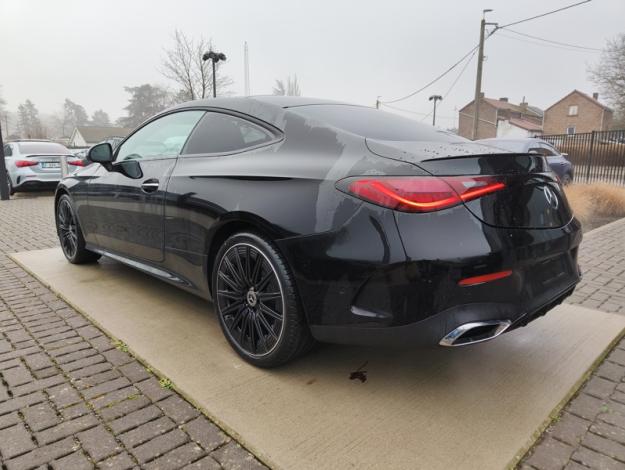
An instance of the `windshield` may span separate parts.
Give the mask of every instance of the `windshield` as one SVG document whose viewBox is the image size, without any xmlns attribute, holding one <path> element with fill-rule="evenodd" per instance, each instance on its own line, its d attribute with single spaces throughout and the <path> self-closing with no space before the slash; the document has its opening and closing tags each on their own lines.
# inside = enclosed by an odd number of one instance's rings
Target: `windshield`
<svg viewBox="0 0 625 470">
<path fill-rule="evenodd" d="M 321 121 L 338 128 L 367 138 L 390 141 L 430 141 L 453 142 L 467 142 L 464 138 L 446 131 L 439 130 L 431 126 L 391 113 L 368 107 L 347 105 L 308 105 L 289 108 L 292 112 Z"/>
<path fill-rule="evenodd" d="M 18 142 L 19 149 L 21 154 L 70 154 L 69 150 L 64 146 L 60 144 L 52 142 Z"/>
</svg>

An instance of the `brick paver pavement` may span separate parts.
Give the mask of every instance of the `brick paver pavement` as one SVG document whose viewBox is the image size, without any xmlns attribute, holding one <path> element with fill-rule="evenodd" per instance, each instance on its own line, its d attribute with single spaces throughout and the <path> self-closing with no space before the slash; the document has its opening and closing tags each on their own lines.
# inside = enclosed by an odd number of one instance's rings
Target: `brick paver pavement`
<svg viewBox="0 0 625 470">
<path fill-rule="evenodd" d="M 38 468 L 58 470 L 98 468 L 113 469 L 139 468 L 152 469 L 257 469 L 266 468 L 252 455 L 174 391 L 162 386 L 155 376 L 125 350 L 124 345 L 114 343 L 102 332 L 7 257 L 7 253 L 58 246 L 54 226 L 52 197 L 20 197 L 0 203 L 0 464 L 3 470 L 13 470 Z"/>
<path fill-rule="evenodd" d="M 520 468 L 527 469 L 547 470 L 564 468 L 568 470 L 589 468 L 598 469 L 625 469 L 625 338 L 616 346 L 560 414 L 522 461 Z M 625 218 L 586 234 L 579 253 L 579 260 L 585 276 L 568 302 L 596 309 L 625 315 Z"/>
<path fill-rule="evenodd" d="M 118 345 L 118 350 L 108 337 L 9 259 L 5 253 L 57 246 L 51 197 L 22 197 L 0 203 L 0 461 L 8 470 L 39 467 L 57 469 L 82 468 L 226 468 L 264 468 L 257 460 L 172 390 L 161 387 L 157 378 Z M 524 469 L 625 469 L 625 340 L 621 340 L 519 465 Z M 568 302 L 625 315 L 625 218 L 586 235 L 579 256 L 585 277 Z"/>
</svg>

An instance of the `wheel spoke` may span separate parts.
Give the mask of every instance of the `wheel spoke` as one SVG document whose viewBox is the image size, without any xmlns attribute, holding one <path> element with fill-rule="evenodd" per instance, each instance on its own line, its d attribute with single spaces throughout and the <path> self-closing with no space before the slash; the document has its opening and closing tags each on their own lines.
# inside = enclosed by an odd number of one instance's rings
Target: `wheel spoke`
<svg viewBox="0 0 625 470">
<path fill-rule="evenodd" d="M 234 292 L 226 290 L 218 290 L 217 293 L 221 297 L 233 300 L 240 300 L 241 296 L 241 292 Z"/>
<path fill-rule="evenodd" d="M 241 292 L 241 288 L 226 274 L 222 271 L 218 271 L 218 277 L 222 279 L 225 283 L 235 291 Z"/>
<path fill-rule="evenodd" d="M 264 327 L 272 337 L 277 341 L 278 337 L 274 330 L 269 324 L 265 318 L 262 314 L 259 314 L 257 318 L 258 318 L 258 320 Z"/>
<path fill-rule="evenodd" d="M 272 279 L 274 276 L 274 274 L 272 270 L 270 270 L 257 285 L 257 291 L 261 291 L 265 289 L 265 288 Z"/>
<path fill-rule="evenodd" d="M 236 268 L 228 258 L 226 255 L 223 259 L 223 261 L 226 266 L 232 275 L 232 278 L 237 285 L 239 290 L 240 289 L 244 289 L 245 287 L 244 281 L 241 278 L 239 273 Z"/>
<path fill-rule="evenodd" d="M 278 321 L 282 321 L 282 315 L 265 305 L 265 304 L 261 303 L 260 306 L 260 312 L 265 314 L 274 319 Z"/>
<path fill-rule="evenodd" d="M 278 292 L 260 292 L 257 294 L 260 301 L 267 302 L 274 300 L 278 300 L 282 298 L 282 296 L 281 292 L 277 291 Z"/>
<path fill-rule="evenodd" d="M 221 311 L 222 315 L 228 315 L 230 314 L 239 308 L 244 305 L 244 304 L 243 300 L 238 300 L 240 301 L 234 302 L 223 309 Z"/>
<path fill-rule="evenodd" d="M 260 253 L 257 253 L 255 262 L 252 273 L 250 279 L 253 284 L 256 284 L 256 280 L 257 280 L 259 275 L 260 275 L 262 265 L 264 261 L 264 259 Z"/>
<path fill-rule="evenodd" d="M 237 272 L 238 275 L 240 280 L 243 287 L 247 287 L 248 281 L 246 275 L 245 270 L 243 266 L 239 252 L 237 248 L 236 248 L 232 251 L 234 251 L 234 255 Z"/>
</svg>

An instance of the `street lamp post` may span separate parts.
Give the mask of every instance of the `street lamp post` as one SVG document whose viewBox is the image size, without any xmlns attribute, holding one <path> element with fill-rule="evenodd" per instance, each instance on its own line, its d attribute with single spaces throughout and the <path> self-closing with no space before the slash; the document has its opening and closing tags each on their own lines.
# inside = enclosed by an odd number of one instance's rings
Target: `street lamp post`
<svg viewBox="0 0 625 470">
<path fill-rule="evenodd" d="M 222 60 L 225 61 L 227 56 L 225 54 L 212 51 L 209 51 L 202 56 L 202 61 L 211 60 L 212 62 L 213 86 L 213 97 L 216 98 L 216 63 Z"/>
<path fill-rule="evenodd" d="M 441 100 L 444 98 L 440 95 L 433 95 L 429 97 L 429 101 L 433 101 L 434 102 L 433 113 L 433 120 L 432 125 L 435 126 L 436 120 L 436 111 L 437 101 Z"/>
</svg>

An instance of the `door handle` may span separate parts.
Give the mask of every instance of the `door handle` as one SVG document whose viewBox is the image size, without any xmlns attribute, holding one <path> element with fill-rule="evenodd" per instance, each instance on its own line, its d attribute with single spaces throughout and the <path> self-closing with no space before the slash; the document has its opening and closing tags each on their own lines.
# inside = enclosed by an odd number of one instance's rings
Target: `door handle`
<svg viewBox="0 0 625 470">
<path fill-rule="evenodd" d="M 141 184 L 141 189 L 145 192 L 153 192 L 159 189 L 159 181 L 156 179 L 148 179 Z"/>
</svg>

